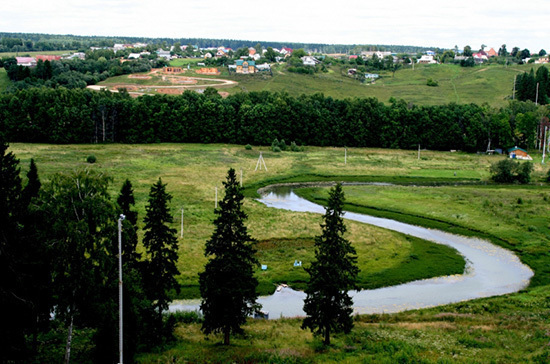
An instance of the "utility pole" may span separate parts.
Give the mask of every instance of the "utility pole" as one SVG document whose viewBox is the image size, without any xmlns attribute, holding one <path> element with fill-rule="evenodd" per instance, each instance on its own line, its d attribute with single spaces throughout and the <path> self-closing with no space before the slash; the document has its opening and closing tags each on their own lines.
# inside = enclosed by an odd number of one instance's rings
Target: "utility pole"
<svg viewBox="0 0 550 364">
<path fill-rule="evenodd" d="M 418 155 L 417 159 L 420 160 L 420 144 L 418 144 Z"/>
<path fill-rule="evenodd" d="M 513 91 L 512 99 L 514 100 L 515 98 L 516 80 L 517 76 L 517 75 L 514 76 Z"/>
<path fill-rule="evenodd" d="M 122 227 L 122 222 L 125 218 L 126 215 L 120 214 L 118 221 L 118 236 L 119 274 L 119 328 L 119 364 L 123 364 L 123 292 L 122 269 L 122 233 L 121 235 Z"/>
<path fill-rule="evenodd" d="M 215 208 L 219 207 L 218 206 L 218 189 L 219 188 L 215 187 Z"/>
<path fill-rule="evenodd" d="M 184 209 L 182 206 L 181 211 L 181 238 L 183 238 L 183 219 Z"/>
<path fill-rule="evenodd" d="M 547 131 L 548 127 L 546 125 L 544 131 L 543 151 L 542 162 L 541 164 L 544 164 L 545 157 L 545 153 L 547 148 L 546 137 L 547 139 Z"/>
<path fill-rule="evenodd" d="M 345 166 L 347 163 L 347 148 L 345 148 Z"/>
<path fill-rule="evenodd" d="M 240 186 L 242 189 L 243 185 L 243 170 L 241 167 L 240 172 Z"/>
<path fill-rule="evenodd" d="M 538 105 L 538 101 L 539 87 L 539 83 L 537 83 L 536 88 L 536 97 L 535 104 Z"/>
</svg>

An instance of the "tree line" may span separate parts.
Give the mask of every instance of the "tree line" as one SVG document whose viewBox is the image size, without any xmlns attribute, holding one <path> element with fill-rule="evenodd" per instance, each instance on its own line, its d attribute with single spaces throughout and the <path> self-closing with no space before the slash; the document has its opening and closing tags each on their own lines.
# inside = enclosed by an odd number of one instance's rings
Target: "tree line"
<svg viewBox="0 0 550 364">
<path fill-rule="evenodd" d="M 227 143 L 259 145 L 270 145 L 275 138 L 294 141 L 299 145 L 395 148 L 414 149 L 419 146 L 434 150 L 461 150 L 473 152 L 515 146 L 530 148 L 535 147 L 537 125 L 546 117 L 547 109 L 530 102 L 511 101 L 507 106 L 499 108 L 473 104 L 451 104 L 432 106 L 419 106 L 391 98 L 387 105 L 374 98 L 359 98 L 335 99 L 319 93 L 295 97 L 283 92 L 260 92 L 240 93 L 223 98 L 213 89 L 208 89 L 202 94 L 189 91 L 179 96 L 159 95 L 147 95 L 134 99 L 125 92 L 116 93 L 62 88 L 32 88 L 0 95 L 0 128 L 9 142 L 74 143 L 99 143 L 103 142 L 132 143 L 180 142 L 195 143 Z"/>
<path fill-rule="evenodd" d="M 20 176 L 19 160 L 8 150 L 8 144 L 0 139 L 0 275 L 0 303 L 6 314 L 0 326 L 0 361 L 12 363 L 114 363 L 118 355 L 118 278 L 117 217 L 123 215 L 127 218 L 121 224 L 124 301 L 124 353 L 127 362 L 131 363 L 136 352 L 150 349 L 170 339 L 175 323 L 164 315 L 170 301 L 170 291 L 180 289 L 175 277 L 179 274 L 176 267 L 178 246 L 175 230 L 168 227 L 172 220 L 168 205 L 171 197 L 160 179 L 151 187 L 144 220 L 143 254 L 138 252 L 137 214 L 134 209 L 135 202 L 131 182 L 126 179 L 115 202 L 111 200 L 108 190 L 111 178 L 91 169 L 78 170 L 68 174 L 57 174 L 46 185 L 41 183 L 36 165 L 32 159 L 25 181 Z"/>
<path fill-rule="evenodd" d="M 515 99 L 522 101 L 531 101 L 543 105 L 549 104 L 550 98 L 550 77 L 548 69 L 543 66 L 538 68 L 536 72 L 532 69 L 528 73 L 526 72 L 517 76 L 515 80 Z"/>
<path fill-rule="evenodd" d="M 64 59 L 56 61 L 47 61 L 38 60 L 36 67 L 18 66 L 15 57 L 0 59 L 0 66 L 4 67 L 10 80 L 14 81 L 8 86 L 8 92 L 15 90 L 41 86 L 53 88 L 63 87 L 71 89 L 84 88 L 88 85 L 92 85 L 105 80 L 110 77 L 122 75 L 149 71 L 153 68 L 160 68 L 169 64 L 162 58 L 128 60 L 124 62 L 114 58 L 114 51 L 100 51 L 88 53 L 85 60 L 77 59 Z"/>
<path fill-rule="evenodd" d="M 233 49 L 254 47 L 258 44 L 259 40 L 247 40 L 200 38 L 163 38 L 100 36 L 59 35 L 49 34 L 18 33 L 0 32 L 0 52 L 19 52 L 65 50 L 83 50 L 88 49 L 92 46 L 101 47 L 111 47 L 116 43 L 141 43 L 154 44 L 159 48 L 165 49 L 177 43 L 181 45 L 191 44 L 201 48 L 217 47 L 222 46 Z M 412 53 L 422 52 L 433 48 L 425 47 L 394 45 L 351 45 L 339 44 L 280 42 L 268 42 L 262 41 L 262 45 L 280 49 L 286 47 L 294 49 L 302 48 L 317 52 L 330 53 L 337 53 L 360 52 L 364 50 L 389 50 L 399 53 L 407 52 Z"/>
</svg>

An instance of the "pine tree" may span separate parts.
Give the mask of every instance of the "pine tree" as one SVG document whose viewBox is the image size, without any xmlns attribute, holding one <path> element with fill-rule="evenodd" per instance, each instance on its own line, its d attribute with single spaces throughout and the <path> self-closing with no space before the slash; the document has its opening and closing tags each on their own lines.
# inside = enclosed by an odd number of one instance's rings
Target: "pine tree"
<svg viewBox="0 0 550 364">
<path fill-rule="evenodd" d="M 136 250 L 138 241 L 137 230 L 137 220 L 138 216 L 137 212 L 132 209 L 135 204 L 132 183 L 127 179 L 124 183 L 117 199 L 117 203 L 122 213 L 126 218 L 123 222 L 122 238 L 123 286 L 123 301 L 124 343 L 124 357 L 125 361 L 132 362 L 139 346 L 147 342 L 146 336 L 150 334 L 147 324 L 147 318 L 153 317 L 152 302 L 145 297 L 142 274 L 144 267 L 141 256 Z"/>
<path fill-rule="evenodd" d="M 122 187 L 119 195 L 117 199 L 117 203 L 120 208 L 123 215 L 125 215 L 125 219 L 123 222 L 123 233 L 122 244 L 123 264 L 135 267 L 142 256 L 136 251 L 136 248 L 138 243 L 137 226 L 138 213 L 131 208 L 135 205 L 135 200 L 133 192 L 133 188 L 131 183 L 127 178 Z"/>
<path fill-rule="evenodd" d="M 22 283 L 18 268 L 17 244 L 20 232 L 18 219 L 20 209 L 19 205 L 22 187 L 20 175 L 19 161 L 12 152 L 7 152 L 9 145 L 0 137 L 0 278 L 0 305 L 7 313 L 0 327 L 0 350 L 2 357 L 8 361 L 13 360 L 21 360 L 25 354 L 24 325 L 21 319 L 27 315 L 26 300 L 21 296 Z"/>
<path fill-rule="evenodd" d="M 315 260 L 310 267 L 306 269 L 310 277 L 305 291 L 307 295 L 304 305 L 304 310 L 307 316 L 302 323 L 302 329 L 309 328 L 312 332 L 324 336 L 324 345 L 330 345 L 330 332 L 349 332 L 353 326 L 352 311 L 352 300 L 347 291 L 356 288 L 356 281 L 359 270 L 356 264 L 357 260 L 356 253 L 350 242 L 343 237 L 346 230 L 342 217 L 343 213 L 344 194 L 341 185 L 339 184 L 330 190 L 328 204 L 321 226 L 322 234 L 315 239 Z"/>
<path fill-rule="evenodd" d="M 210 239 L 205 245 L 205 256 L 210 258 L 205 267 L 205 271 L 199 274 L 200 288 L 202 298 L 201 309 L 204 315 L 202 330 L 207 335 L 214 332 L 220 332 L 224 334 L 224 345 L 230 345 L 230 333 L 242 333 L 242 326 L 246 321 L 246 317 L 259 308 L 256 302 L 257 296 L 256 289 L 258 282 L 254 275 L 254 267 L 259 264 L 255 257 L 254 240 L 248 233 L 244 222 L 248 217 L 242 209 L 243 199 L 242 189 L 237 181 L 234 169 L 229 169 L 226 182 L 222 182 L 225 188 L 225 195 L 215 212 L 217 216 L 214 221 L 215 229 Z"/>
<path fill-rule="evenodd" d="M 145 282 L 145 288 L 148 299 L 155 302 L 153 306 L 158 313 L 158 325 L 162 326 L 162 312 L 167 309 L 171 299 L 169 295 L 170 290 L 174 289 L 179 292 L 179 285 L 176 280 L 176 276 L 179 272 L 176 266 L 178 258 L 178 247 L 176 234 L 176 230 L 167 225 L 173 222 L 168 203 L 173 197 L 166 192 L 166 186 L 160 179 L 151 187 L 148 204 L 146 207 L 146 215 L 144 219 L 145 227 L 145 234 L 143 240 L 143 244 L 149 258 L 145 269 L 146 275 L 144 278 Z"/>
</svg>

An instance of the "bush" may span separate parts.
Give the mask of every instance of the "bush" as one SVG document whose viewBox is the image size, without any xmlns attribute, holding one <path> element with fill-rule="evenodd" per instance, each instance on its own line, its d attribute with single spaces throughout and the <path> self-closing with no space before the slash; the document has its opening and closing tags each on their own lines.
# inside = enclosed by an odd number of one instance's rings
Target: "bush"
<svg viewBox="0 0 550 364">
<path fill-rule="evenodd" d="M 290 146 L 290 150 L 294 152 L 300 152 L 304 150 L 304 148 L 302 147 L 297 146 L 297 144 L 293 141 Z"/>
<path fill-rule="evenodd" d="M 277 146 L 273 147 L 272 146 L 272 151 L 275 152 L 281 152 L 281 148 Z"/>
<path fill-rule="evenodd" d="M 252 146 L 249 144 L 248 143 L 245 147 L 246 150 L 252 150 Z"/>
<path fill-rule="evenodd" d="M 525 184 L 530 182 L 530 175 L 533 169 L 533 166 L 531 162 L 527 162 L 521 163 L 512 159 L 507 158 L 491 165 L 490 170 L 491 174 L 492 174 L 491 178 L 494 182 L 501 183 L 512 183 L 516 182 L 518 183 Z"/>
<path fill-rule="evenodd" d="M 428 78 L 427 81 L 427 86 L 435 87 L 438 86 L 438 82 L 432 79 L 433 78 Z"/>
<path fill-rule="evenodd" d="M 97 159 L 96 158 L 94 155 L 89 155 L 86 160 L 87 160 L 87 162 L 91 164 L 95 163 Z"/>
</svg>

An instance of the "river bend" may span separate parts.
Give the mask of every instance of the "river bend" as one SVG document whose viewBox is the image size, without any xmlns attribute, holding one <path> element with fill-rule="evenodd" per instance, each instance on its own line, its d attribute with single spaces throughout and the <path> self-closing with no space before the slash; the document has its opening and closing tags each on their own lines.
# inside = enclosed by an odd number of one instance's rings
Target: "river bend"
<svg viewBox="0 0 550 364">
<path fill-rule="evenodd" d="M 391 313 L 440 305 L 478 298 L 512 293 L 527 287 L 533 274 L 532 270 L 521 262 L 516 255 L 507 250 L 481 239 L 456 235 L 437 230 L 424 228 L 395 221 L 346 211 L 343 218 L 373 225 L 452 247 L 465 257 L 466 269 L 463 275 L 447 276 L 415 281 L 395 286 L 376 289 L 350 292 L 354 303 L 354 312 L 360 314 L 383 313 Z M 288 288 L 284 288 L 269 296 L 262 296 L 258 300 L 271 319 L 286 317 L 304 316 L 303 301 L 306 297 L 305 293 Z M 258 201 L 270 207 L 294 211 L 324 214 L 324 207 L 303 199 L 287 188 L 265 193 Z M 170 306 L 170 310 L 198 310 L 200 300 L 183 300 L 173 302 Z"/>
</svg>

